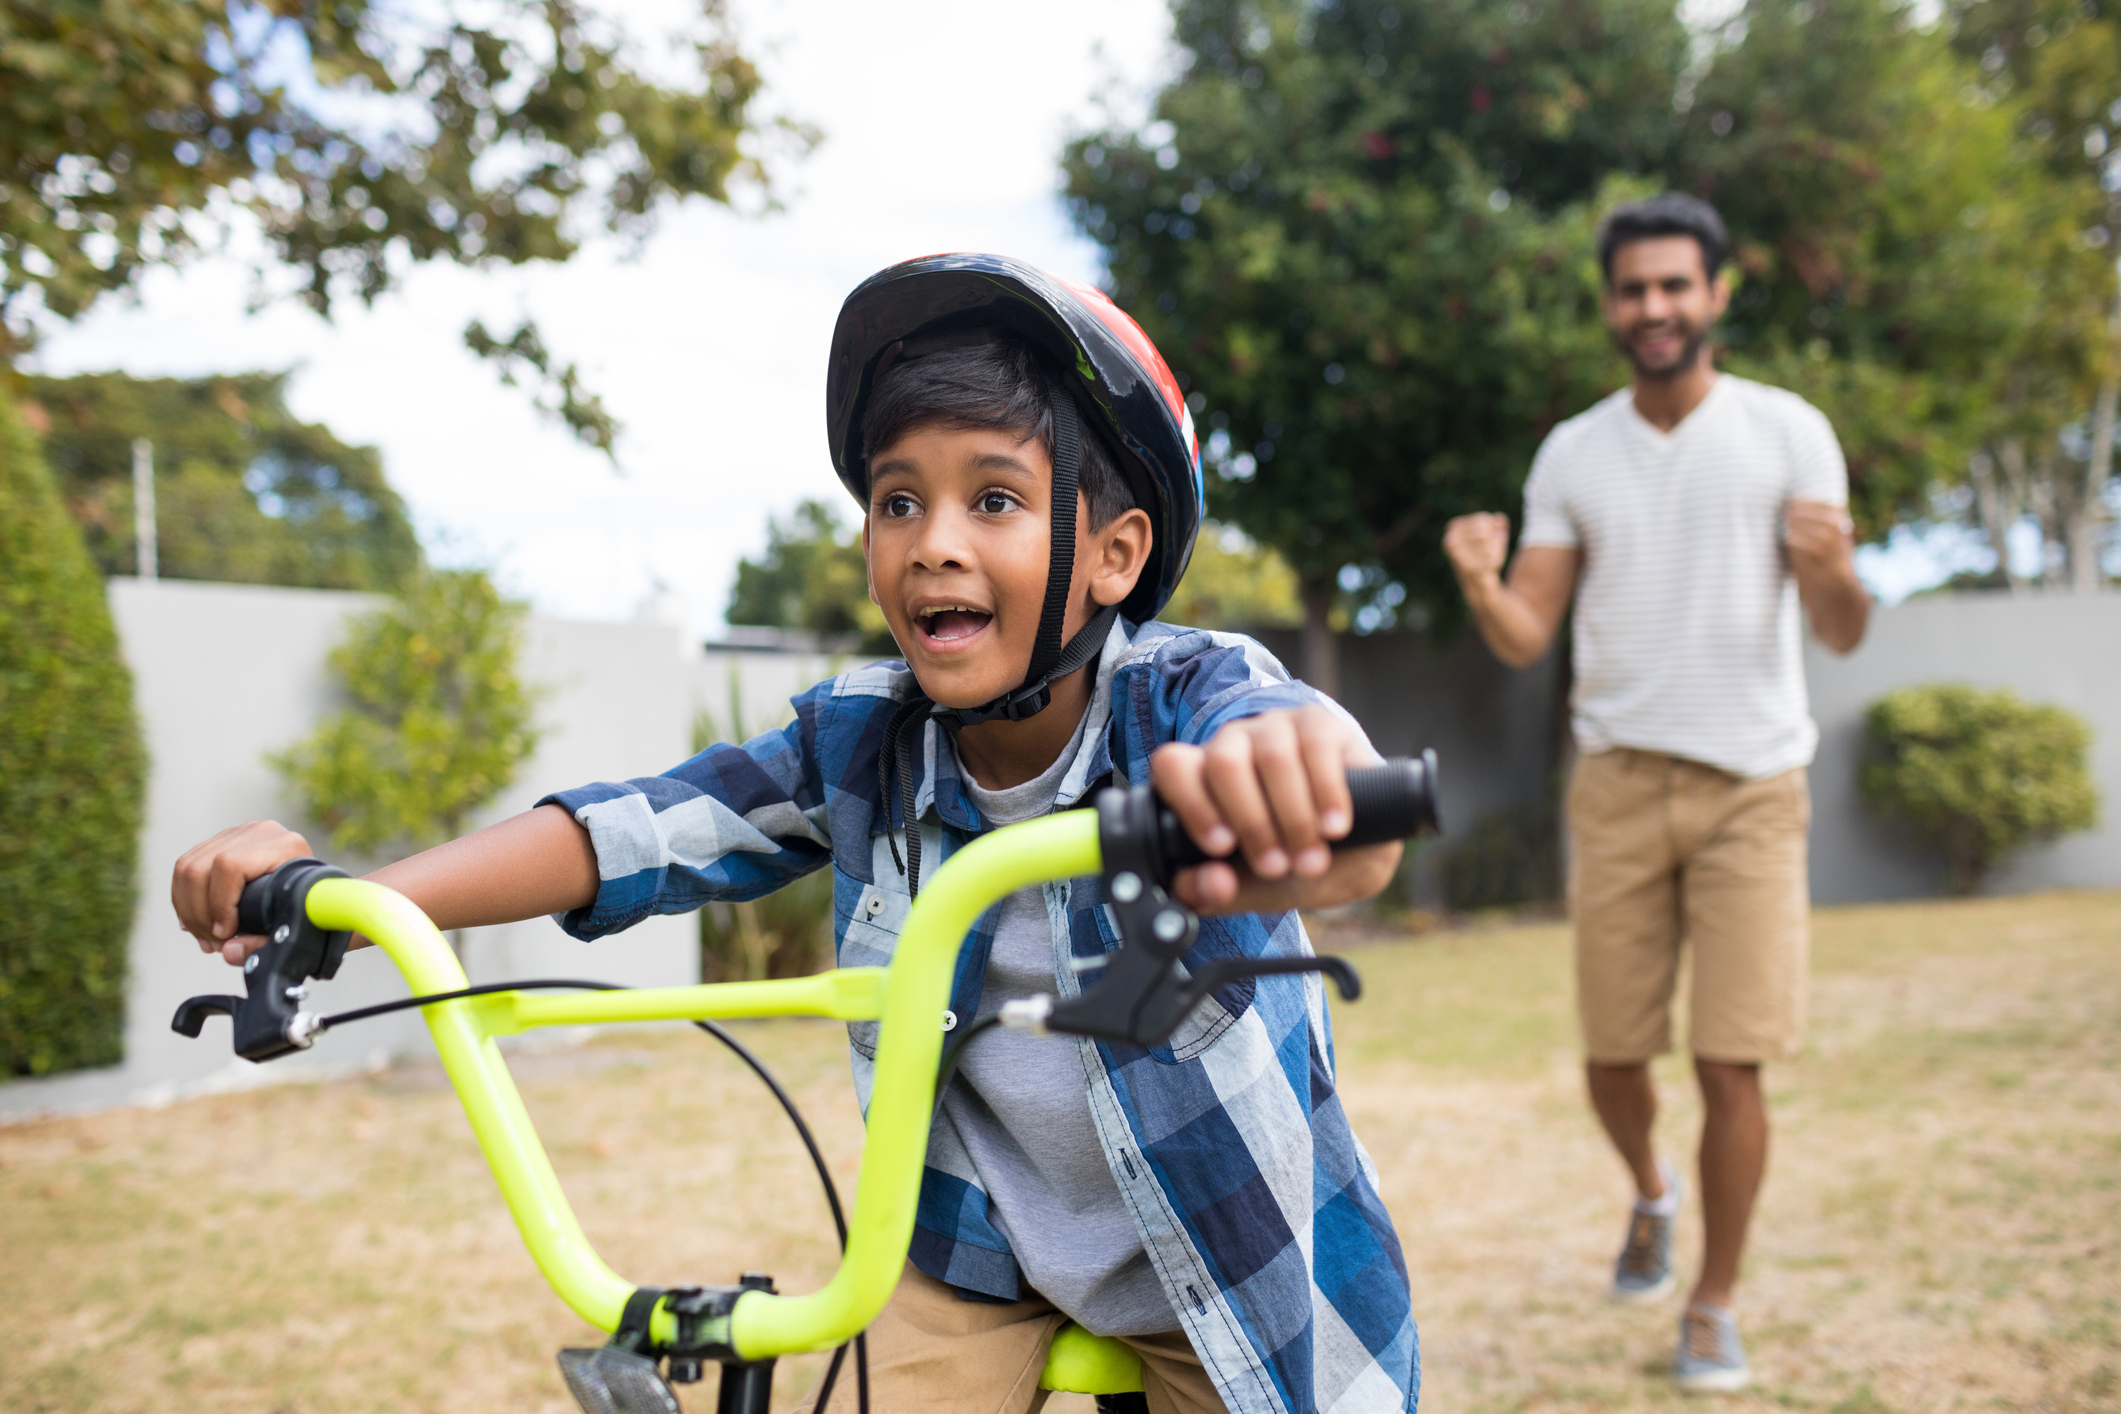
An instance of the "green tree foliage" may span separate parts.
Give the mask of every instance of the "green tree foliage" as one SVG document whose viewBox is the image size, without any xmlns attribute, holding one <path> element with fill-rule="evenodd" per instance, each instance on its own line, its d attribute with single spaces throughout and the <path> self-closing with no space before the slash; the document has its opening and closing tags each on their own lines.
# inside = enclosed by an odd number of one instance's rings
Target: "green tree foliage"
<svg viewBox="0 0 2121 1414">
<path fill-rule="evenodd" d="M 1695 90 L 1682 133 L 1674 181 L 1715 201 L 1733 231 L 1742 280 L 1723 329 L 1733 369 L 1799 391 L 1829 414 L 1850 457 L 1852 506 L 1865 539 L 1927 509 L 1932 488 L 1961 481 L 1974 454 L 2012 436 L 2051 446 L 2056 429 L 2088 408 L 2103 359 L 2112 274 L 2104 260 L 2085 260 L 2081 232 L 2100 218 L 2100 193 L 2080 171 L 2059 175 L 2033 159 L 2020 137 L 2026 115 L 2017 101 L 1988 89 L 1943 32 L 1915 27 L 1907 9 L 1870 0 L 1816 0 L 1816 4 L 1754 3 L 1743 10 Z"/>
<path fill-rule="evenodd" d="M 1609 174 L 1657 169 L 1670 150 L 1672 77 L 1684 61 L 1687 35 L 1664 0 L 1379 3 L 1375 0 L 1182 0 L 1173 6 L 1182 75 L 1157 97 L 1154 120 L 1138 132 L 1115 126 L 1070 143 L 1063 163 L 1074 221 L 1104 248 L 1114 296 L 1143 322 L 1207 416 L 1211 511 L 1282 554 L 1300 578 L 1308 617 L 1323 625 L 1345 569 L 1350 589 L 1387 583 L 1449 615 L 1458 603 L 1438 540 L 1450 515 L 1512 503 L 1540 437 L 1615 382 L 1615 365 L 1597 319 L 1598 277 L 1588 258 L 1593 204 Z"/>
<path fill-rule="evenodd" d="M 100 579 L 60 501 L 35 440 L 6 399 L 0 399 L 0 646 L 0 885 L 0 1076 L 38 1075 L 121 1060 L 128 953 L 146 761 L 132 690 Z"/>
<path fill-rule="evenodd" d="M 740 559 L 726 617 L 728 623 L 779 627 L 810 632 L 832 640 L 854 639 L 862 652 L 888 654 L 898 652 L 882 612 L 868 597 L 867 572 L 858 533 L 844 527 L 834 507 L 822 501 L 805 500 L 788 521 L 769 518 L 767 548 L 760 560 Z"/>
<path fill-rule="evenodd" d="M 1169 604 L 1157 616 L 1165 622 L 1192 627 L 1239 630 L 1294 627 L 1302 622 L 1303 613 L 1295 574 L 1278 553 L 1249 539 L 1233 528 L 1210 521 L 1203 526 L 1190 563 Z"/>
<path fill-rule="evenodd" d="M 513 781 L 518 767 L 536 746 L 535 695 L 517 676 L 523 607 L 503 600 L 486 575 L 475 571 L 435 571 L 417 578 L 389 606 L 351 625 L 345 640 L 330 656 L 331 669 L 352 704 L 326 718 L 306 741 L 268 759 L 288 782 L 308 816 L 330 829 L 334 848 L 366 854 L 420 849 L 463 834 L 473 814 Z"/>
<path fill-rule="evenodd" d="M 786 124 L 761 123 L 758 72 L 737 46 L 718 0 L 706 0 L 691 30 L 660 46 L 652 78 L 618 26 L 579 0 L 499 0 L 484 6 L 205 0 L 0 0 L 0 312 L 17 340 L 31 306 L 70 320 L 153 265 L 180 261 L 210 242 L 231 213 L 256 224 L 278 266 L 260 274 L 266 293 L 291 292 L 322 313 L 347 295 L 373 301 L 416 263 L 441 259 L 469 265 L 567 259 L 595 226 L 637 240 L 669 202 L 695 196 L 727 204 L 740 189 L 768 190 L 758 139 L 778 133 L 800 148 L 810 135 Z M 553 407 L 580 437 L 609 451 L 616 427 L 564 374 L 547 368 Z"/>
<path fill-rule="evenodd" d="M 1974 893 L 2000 857 L 2023 845 L 2094 826 L 2098 796 L 2087 765 L 2091 730 L 2079 716 L 2057 706 L 2028 704 L 2008 690 L 1986 691 L 1954 684 L 1902 689 L 1875 702 L 1867 713 L 1870 756 L 1860 775 L 1861 794 L 1874 811 L 1906 828 L 1917 840 L 1941 849 L 1957 892 Z"/>
<path fill-rule="evenodd" d="M 345 445 L 322 425 L 301 423 L 285 407 L 285 374 L 251 374 L 192 379 L 136 379 L 117 373 L 27 380 L 25 410 L 43 431 L 46 452 L 69 510 L 82 527 L 92 556 L 105 574 L 132 573 L 136 560 L 131 442 L 145 436 L 155 447 L 159 573 L 166 577 L 358 590 L 395 590 L 419 572 L 423 559 L 404 506 L 385 480 L 376 450 Z"/>
</svg>

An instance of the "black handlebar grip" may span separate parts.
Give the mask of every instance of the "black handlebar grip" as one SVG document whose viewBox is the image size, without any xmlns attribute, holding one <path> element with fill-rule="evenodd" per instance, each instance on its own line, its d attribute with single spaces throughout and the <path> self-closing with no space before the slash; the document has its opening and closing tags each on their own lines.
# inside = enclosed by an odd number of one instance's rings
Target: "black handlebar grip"
<svg viewBox="0 0 2121 1414">
<path fill-rule="evenodd" d="M 1331 844 L 1334 849 L 1353 848 L 1399 839 L 1410 839 L 1425 832 L 1442 833 L 1436 805 L 1437 757 L 1432 748 L 1415 757 L 1393 757 L 1380 766 L 1351 768 L 1346 772 L 1353 817 L 1349 834 Z M 1204 863 L 1211 857 L 1201 850 L 1168 807 L 1160 805 L 1156 813 L 1158 842 L 1163 860 L 1174 871 Z"/>
<path fill-rule="evenodd" d="M 256 877 L 245 884 L 238 902 L 238 932 L 243 935 L 264 936 L 269 934 L 273 925 L 269 912 L 277 871 Z"/>
<path fill-rule="evenodd" d="M 1442 832 L 1436 804 L 1437 758 L 1433 748 L 1414 758 L 1392 758 L 1381 766 L 1350 769 L 1346 777 L 1352 801 L 1352 827 L 1347 835 L 1334 843 L 1334 848 L 1353 848 L 1398 839 L 1409 839 L 1426 832 Z"/>
</svg>

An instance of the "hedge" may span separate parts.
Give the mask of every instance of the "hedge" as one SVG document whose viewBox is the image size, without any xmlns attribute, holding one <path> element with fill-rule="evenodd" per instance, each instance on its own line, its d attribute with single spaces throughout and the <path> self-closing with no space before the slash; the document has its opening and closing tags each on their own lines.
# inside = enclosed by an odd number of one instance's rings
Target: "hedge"
<svg viewBox="0 0 2121 1414">
<path fill-rule="evenodd" d="M 146 760 L 128 671 L 122 661 L 103 583 L 55 489 L 40 446 L 5 395 L 0 395 L 0 1076 L 38 1075 L 117 1062 L 122 1058 L 126 982 Z"/>
<path fill-rule="evenodd" d="M 2082 718 L 2059 706 L 2028 703 L 2010 691 L 1941 684 L 1901 689 L 1875 702 L 1868 710 L 1868 757 L 1860 776 L 1861 794 L 1872 809 L 1944 855 L 1954 892 L 1974 894 L 2001 857 L 2022 846 L 2093 827 L 2097 816 L 2097 792 L 2088 765 L 2091 731 Z"/>
</svg>

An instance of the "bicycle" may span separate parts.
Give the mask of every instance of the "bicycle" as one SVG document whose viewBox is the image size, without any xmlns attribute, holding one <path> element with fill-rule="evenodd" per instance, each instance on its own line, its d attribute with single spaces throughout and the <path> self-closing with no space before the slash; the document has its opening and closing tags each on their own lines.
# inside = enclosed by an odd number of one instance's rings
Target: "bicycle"
<svg viewBox="0 0 2121 1414">
<path fill-rule="evenodd" d="M 935 1102 L 967 1044 L 991 1025 L 1155 1047 L 1210 993 L 1241 978 L 1320 971 L 1334 980 L 1344 1000 L 1360 995 L 1357 973 L 1339 957 L 1219 958 L 1189 976 L 1179 964 L 1198 932 L 1198 917 L 1167 892 L 1174 873 L 1206 858 L 1146 786 L 1101 791 L 1092 810 L 1071 810 L 997 830 L 966 845 L 920 891 L 888 968 L 839 968 L 804 978 L 635 989 L 557 978 L 470 986 L 457 957 L 425 915 L 403 896 L 314 859 L 291 860 L 245 886 L 238 911 L 242 931 L 269 938 L 245 963 L 246 996 L 194 996 L 177 1009 L 172 1028 L 196 1039 L 211 1012 L 231 1016 L 235 1053 L 258 1063 L 310 1047 L 331 1028 L 401 1009 L 422 1008 L 442 1063 L 535 1264 L 562 1299 L 612 1341 L 558 1353 L 562 1377 L 586 1414 L 681 1414 L 674 1385 L 699 1381 L 709 1361 L 720 1365 L 719 1414 L 767 1414 L 774 1361 L 782 1355 L 834 1350 L 816 1407 L 824 1410 L 851 1344 L 855 1351 L 858 1403 L 867 1411 L 866 1326 L 885 1305 L 905 1265 Z M 746 1272 L 735 1285 L 637 1289 L 601 1262 L 574 1216 L 495 1041 L 539 1027 L 689 1020 L 729 1046 L 763 1079 L 790 1116 L 818 1171 L 843 1245 L 840 1267 L 822 1290 L 805 1295 L 780 1294 L 767 1274 Z M 1012 1001 L 966 1028 L 945 1055 L 942 1029 L 956 953 L 980 915 L 1017 888 L 1098 874 L 1121 935 L 1092 985 L 1064 1002 L 1046 994 Z M 851 1223 L 806 1123 L 765 1065 L 715 1020 L 796 1015 L 879 1021 L 875 1078 Z M 1436 831 L 1434 752 L 1348 772 L 1355 822 L 1342 848 Z M 1046 1389 L 1097 1395 L 1101 1411 L 1144 1410 L 1139 1362 L 1129 1346 L 1067 1324 L 1054 1339 L 1041 1382 Z M 299 1009 L 311 981 L 333 977 L 356 930 L 378 944 L 403 974 L 414 996 L 328 1017 Z"/>
</svg>

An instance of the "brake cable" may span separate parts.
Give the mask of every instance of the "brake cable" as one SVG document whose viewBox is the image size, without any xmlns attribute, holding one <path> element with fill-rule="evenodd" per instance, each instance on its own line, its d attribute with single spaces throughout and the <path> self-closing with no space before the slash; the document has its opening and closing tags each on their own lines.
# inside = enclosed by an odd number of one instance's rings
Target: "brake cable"
<svg viewBox="0 0 2121 1414">
<path fill-rule="evenodd" d="M 760 1058 L 726 1029 L 712 1020 L 695 1018 L 690 1023 L 728 1048 L 760 1078 L 788 1116 L 810 1157 L 823 1188 L 843 1255 L 849 1241 L 842 1203 L 824 1157 L 796 1103 Z M 557 989 L 599 991 L 633 990 L 622 985 L 572 979 L 537 979 L 473 986 L 449 992 L 409 997 L 318 1018 L 313 1035 L 338 1025 L 449 1001 L 499 993 Z M 826 1411 L 850 1343 L 855 1348 L 858 1414 L 869 1414 L 869 1368 L 864 1331 L 836 1347 L 814 1403 L 815 1410 Z"/>
</svg>

